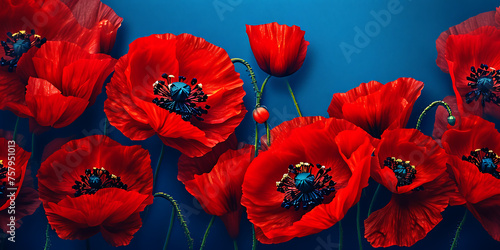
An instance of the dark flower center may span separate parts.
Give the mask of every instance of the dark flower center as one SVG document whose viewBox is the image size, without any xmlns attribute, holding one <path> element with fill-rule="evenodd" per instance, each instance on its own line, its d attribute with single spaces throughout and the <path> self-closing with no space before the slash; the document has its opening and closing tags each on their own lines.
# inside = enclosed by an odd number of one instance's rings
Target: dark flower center
<svg viewBox="0 0 500 250">
<path fill-rule="evenodd" d="M 23 54 L 29 51 L 34 46 L 39 48 L 46 42 L 46 38 L 42 38 L 38 35 L 36 35 L 34 30 L 31 30 L 31 33 L 27 33 L 23 30 L 13 34 L 9 32 L 7 34 L 8 37 L 6 41 L 1 41 L 1 44 L 5 51 L 5 55 L 12 58 L 8 60 L 2 57 L 0 60 L 0 66 L 8 66 L 9 72 L 13 72 L 16 67 L 18 62 Z"/>
<path fill-rule="evenodd" d="M 6 197 L 7 192 L 6 188 L 7 180 L 6 180 L 8 169 L 7 167 L 4 167 L 3 160 L 0 160 L 0 199 L 2 199 Z"/>
<path fill-rule="evenodd" d="M 85 175 L 81 175 L 81 181 L 75 181 L 75 185 L 71 188 L 76 189 L 75 196 L 76 197 L 86 194 L 95 194 L 99 190 L 105 188 L 118 188 L 126 190 L 128 186 L 122 182 L 120 177 L 115 176 L 108 171 L 103 168 L 94 168 L 85 170 Z"/>
<path fill-rule="evenodd" d="M 191 86 L 185 83 L 186 78 L 182 76 L 179 76 L 179 82 L 172 82 L 172 79 L 176 76 L 164 74 L 162 76 L 167 82 L 161 80 L 157 81 L 153 84 L 154 90 L 154 94 L 162 97 L 156 97 L 152 102 L 158 106 L 171 112 L 181 115 L 182 119 L 188 122 L 193 116 L 199 120 L 204 120 L 201 117 L 202 114 L 207 114 L 210 106 L 205 104 L 204 108 L 197 106 L 198 104 L 207 100 L 207 95 L 203 92 L 201 83 L 197 84 L 197 79 L 193 78 L 190 82 Z"/>
<path fill-rule="evenodd" d="M 496 93 L 500 90 L 500 70 L 496 70 L 493 68 L 489 68 L 486 64 L 481 64 L 479 68 L 471 67 L 471 72 L 469 77 L 466 78 L 469 80 L 468 86 L 472 88 L 472 91 L 468 92 L 465 96 L 466 102 L 467 104 L 473 101 L 477 101 L 482 96 L 481 102 L 482 106 L 485 106 L 485 102 L 492 102 L 498 105 L 500 104 L 500 99 Z"/>
<path fill-rule="evenodd" d="M 288 173 L 283 175 L 281 181 L 277 182 L 277 191 L 285 194 L 285 196 L 281 206 L 288 209 L 292 206 L 297 210 L 299 210 L 301 206 L 303 209 L 312 208 L 322 203 L 325 197 L 332 193 L 335 193 L 335 182 L 331 180 L 333 178 L 328 173 L 332 169 L 318 164 L 316 165 L 318 169 L 317 173 L 314 176 L 311 172 L 313 165 L 309 163 L 302 162 L 298 164 L 289 166 Z"/>
<path fill-rule="evenodd" d="M 393 171 L 396 177 L 398 182 L 397 181 L 396 189 L 396 191 L 398 187 L 404 186 L 412 184 L 413 181 L 417 172 L 414 166 L 410 164 L 410 161 L 404 161 L 400 159 L 396 159 L 395 157 L 387 157 L 387 158 L 384 162 L 384 166 L 387 167 Z M 417 188 L 416 191 L 420 190 L 421 189 Z"/>
<path fill-rule="evenodd" d="M 462 160 L 469 162 L 477 166 L 480 172 L 490 174 L 496 178 L 500 180 L 500 169 L 497 167 L 500 162 L 500 157 L 491 150 L 487 148 L 481 148 L 483 149 L 478 149 L 471 151 L 469 156 L 462 156 Z"/>
</svg>

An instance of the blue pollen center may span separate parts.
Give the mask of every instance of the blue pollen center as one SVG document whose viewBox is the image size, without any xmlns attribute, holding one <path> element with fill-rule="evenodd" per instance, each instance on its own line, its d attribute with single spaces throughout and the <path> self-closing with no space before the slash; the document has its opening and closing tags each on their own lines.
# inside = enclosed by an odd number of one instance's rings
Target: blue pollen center
<svg viewBox="0 0 500 250">
<path fill-rule="evenodd" d="M 407 171 L 405 167 L 401 165 L 397 165 L 396 169 L 394 171 L 395 174 L 404 175 L 406 175 Z"/>
<path fill-rule="evenodd" d="M 171 84 L 170 88 L 172 100 L 178 102 L 184 102 L 189 96 L 191 92 L 191 87 L 188 85 L 184 83 L 180 82 L 175 82 Z"/>
<path fill-rule="evenodd" d="M 29 40 L 17 40 L 13 45 L 14 53 L 15 51 L 16 56 L 20 57 L 23 54 L 27 52 L 31 47 L 31 42 L 30 44 Z"/>
<path fill-rule="evenodd" d="M 487 92 L 491 91 L 494 85 L 493 79 L 490 77 L 480 77 L 477 82 L 478 88 L 481 92 Z"/>
<path fill-rule="evenodd" d="M 491 158 L 483 158 L 481 162 L 481 172 L 486 172 L 488 173 L 494 171 L 497 167 Z"/>
<path fill-rule="evenodd" d="M 99 177 L 95 176 L 90 176 L 88 182 L 91 188 L 95 188 L 97 189 L 101 187 L 102 183 L 101 179 Z"/>
<path fill-rule="evenodd" d="M 315 176 L 310 173 L 299 173 L 295 178 L 295 184 L 297 188 L 298 189 L 302 192 L 310 192 L 314 191 L 314 182 Z"/>
</svg>

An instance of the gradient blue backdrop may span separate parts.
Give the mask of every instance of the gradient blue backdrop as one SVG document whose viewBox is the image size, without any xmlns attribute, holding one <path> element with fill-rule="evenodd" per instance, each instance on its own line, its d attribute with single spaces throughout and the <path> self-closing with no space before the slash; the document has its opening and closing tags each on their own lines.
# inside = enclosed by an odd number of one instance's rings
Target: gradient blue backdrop
<svg viewBox="0 0 500 250">
<path fill-rule="evenodd" d="M 389 9 L 387 1 L 327 1 L 274 0 L 270 1 L 233 0 L 199 1 L 145 0 L 140 1 L 102 0 L 124 18 L 112 54 L 116 59 L 127 53 L 129 43 L 135 39 L 155 33 L 191 33 L 225 49 L 231 57 L 244 58 L 253 65 L 260 83 L 266 76 L 258 67 L 253 57 L 245 30 L 245 24 L 262 24 L 276 21 L 282 24 L 297 25 L 306 31 L 305 39 L 310 42 L 306 60 L 302 68 L 289 78 L 304 115 L 327 115 L 326 111 L 333 93 L 346 91 L 370 80 L 375 80 L 385 83 L 401 77 L 412 77 L 425 83 L 422 95 L 416 103 L 408 126 L 414 126 L 418 113 L 430 102 L 452 94 L 451 81 L 448 74 L 442 73 L 435 63 L 436 56 L 435 41 L 441 32 L 452 26 L 480 13 L 493 10 L 499 5 L 499 1 L 445 0 L 401 0 L 390 20 L 378 29 L 372 25 L 375 18 L 371 13 Z M 179 202 L 188 220 L 195 247 L 199 247 L 204 231 L 211 217 L 204 212 L 176 178 L 179 152 L 169 148 L 166 152 L 161 168 L 157 190 L 172 194 Z M 156 199 L 150 215 L 136 234 L 130 245 L 122 249 L 161 249 L 167 229 L 171 207 L 166 201 Z M 100 122 L 104 118 L 103 103 L 106 97 L 104 91 L 95 103 L 73 124 L 64 129 L 52 130 L 35 138 L 35 159 L 40 159 L 43 146 L 55 138 L 73 136 L 81 139 L 87 131 L 100 133 Z M 273 127 L 297 116 L 283 79 L 273 78 L 266 88 L 263 103 L 269 108 L 271 115 L 270 122 Z M 448 249 L 456 227 L 463 215 L 464 207 L 451 207 L 443 213 L 444 220 L 430 232 L 427 237 L 414 245 L 412 249 Z M 17 244 L 7 244 L 7 249 L 42 249 L 45 239 L 46 219 L 41 206 L 34 215 L 23 219 L 24 224 L 17 232 Z M 320 233 L 277 245 L 259 245 L 257 249 L 336 249 L 335 244 L 329 248 L 325 243 L 338 243 L 338 225 Z M 462 232 L 458 249 L 500 249 L 500 243 L 493 240 L 473 217 L 469 216 Z M 233 244 L 220 220 L 216 219 L 207 243 L 207 249 L 232 249 Z M 110 134 L 112 138 L 125 145 L 139 144 L 150 151 L 152 161 L 155 166 L 162 143 L 156 136 L 140 143 L 131 141 L 114 129 Z M 355 219 L 356 209 L 351 209 L 343 221 L 344 231 L 344 249 L 357 249 Z M 253 143 L 253 123 L 249 112 L 237 130 L 238 140 Z M 85 249 L 85 242 L 61 240 L 51 231 L 52 249 Z M 242 218 L 241 231 L 238 241 L 240 249 L 250 249 L 251 241 L 250 223 Z M 186 249 L 186 240 L 176 220 L 169 249 Z M 242 73 L 247 95 L 244 99 L 248 109 L 252 110 L 255 101 L 252 88 L 242 66 L 238 65 L 237 70 Z M 16 118 L 11 112 L 0 111 L 0 129 L 13 130 Z M 368 25 L 372 35 L 364 44 L 355 44 L 356 26 L 363 31 Z M 91 238 L 91 249 L 114 249 L 105 242 L 100 234 Z M 364 219 L 369 201 L 376 187 L 372 182 L 362 199 L 362 215 Z M 19 132 L 27 137 L 25 149 L 31 148 L 27 119 L 21 119 Z M 340 48 L 342 43 L 357 46 L 357 50 L 347 59 Z M 383 207 L 390 197 L 386 190 L 375 205 L 375 209 Z M 424 121 L 424 132 L 431 134 L 433 115 L 429 115 Z M 363 248 L 371 249 L 368 243 L 363 239 Z"/>
</svg>

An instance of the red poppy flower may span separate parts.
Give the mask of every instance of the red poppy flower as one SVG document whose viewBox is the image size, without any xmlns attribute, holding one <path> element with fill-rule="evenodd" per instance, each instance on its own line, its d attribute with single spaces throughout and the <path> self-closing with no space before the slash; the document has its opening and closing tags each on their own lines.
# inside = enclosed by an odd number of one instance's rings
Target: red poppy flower
<svg viewBox="0 0 500 250">
<path fill-rule="evenodd" d="M 360 84 L 360 86 L 345 93 L 335 93 L 328 109 L 330 117 L 345 119 L 362 128 L 375 138 L 379 138 L 386 129 L 404 128 L 410 116 L 414 104 L 420 94 L 424 84 L 421 82 L 411 78 L 400 78 L 395 81 L 383 85 L 375 81 Z"/>
<path fill-rule="evenodd" d="M 446 31 L 442 33 L 436 41 L 436 46 L 438 54 L 436 61 L 437 65 L 441 68 L 441 70 L 447 73 L 449 72 L 448 65 L 446 58 L 446 46 L 447 40 L 450 35 L 458 35 L 470 33 L 479 28 L 485 26 L 494 26 L 500 29 L 500 7 L 493 11 L 486 12 L 470 18 L 463 22 L 450 28 Z"/>
<path fill-rule="evenodd" d="M 386 130 L 380 140 L 374 153 L 375 157 L 372 162 L 371 175 L 374 180 L 383 185 L 393 193 L 391 200 L 385 207 L 374 212 L 365 220 L 365 237 L 373 247 L 386 247 L 395 245 L 402 246 L 411 246 L 421 239 L 442 220 L 441 213 L 451 202 L 454 206 L 459 199 L 456 187 L 446 172 L 446 165 L 447 155 L 441 147 L 431 138 L 414 129 L 397 129 L 395 130 Z"/>
<path fill-rule="evenodd" d="M 251 48 L 259 66 L 263 71 L 270 75 L 277 77 L 282 77 L 290 75 L 296 72 L 302 65 L 305 59 L 309 42 L 304 39 L 305 30 L 303 31 L 297 26 L 280 25 L 275 22 L 273 23 L 258 25 L 246 25 L 246 30 L 249 40 Z"/>
<path fill-rule="evenodd" d="M 305 126 L 326 118 L 319 116 L 310 116 L 308 117 L 298 117 L 293 119 L 289 121 L 284 122 L 270 130 L 270 144 L 275 144 L 280 142 L 284 140 L 290 133 L 293 129 Z M 267 134 L 261 137 L 261 144 L 260 148 L 263 152 L 269 149 L 267 138 Z"/>
<path fill-rule="evenodd" d="M 119 59 L 110 83 L 106 86 L 108 98 L 105 102 L 104 109 L 112 125 L 119 129 L 123 134 L 133 140 L 144 140 L 157 133 L 163 143 L 179 150 L 190 157 L 202 156 L 208 152 L 217 144 L 226 140 L 242 120 L 246 112 L 243 102 L 244 91 L 242 87 L 243 83 L 226 52 L 221 48 L 207 42 L 203 39 L 187 34 L 178 35 L 166 34 L 139 38 L 130 44 L 129 53 Z"/>
<path fill-rule="evenodd" d="M 498 165 L 500 162 L 500 157 L 496 154 L 500 154 L 500 134 L 495 128 L 494 124 L 476 116 L 462 118 L 461 128 L 451 128 L 443 134 L 442 140 L 443 146 L 448 153 L 455 156 L 448 162 L 459 190 L 466 201 L 466 206 L 487 231 L 495 240 L 500 241 L 500 169 Z"/>
<path fill-rule="evenodd" d="M 310 125 L 294 129 L 281 143 L 272 144 L 270 148 L 254 159 L 246 173 L 243 185 L 242 205 L 247 208 L 248 218 L 256 226 L 257 238 L 260 242 L 268 244 L 284 242 L 296 237 L 301 237 L 319 232 L 330 227 L 343 218 L 349 208 L 358 202 L 361 194 L 361 190 L 368 185 L 370 156 L 373 150 L 371 143 L 371 138 L 366 132 L 345 120 L 325 119 Z"/>
<path fill-rule="evenodd" d="M 45 127 L 61 128 L 70 124 L 81 115 L 86 108 L 94 103 L 103 86 L 104 81 L 112 72 L 115 60 L 104 54 L 90 54 L 76 44 L 65 42 L 56 42 L 48 41 L 40 48 L 29 52 L 34 52 L 28 61 L 21 57 L 21 62 L 16 69 L 16 73 L 4 72 L 0 74 L 9 74 L 20 75 L 21 77 L 12 81 L 8 93 L 3 93 L 10 97 L 16 96 L 5 103 L 5 107 L 20 116 L 30 118 L 30 130 L 41 133 Z"/>
<path fill-rule="evenodd" d="M 450 75 L 453 82 L 453 86 L 457 99 L 458 109 L 462 115 L 468 114 L 472 114 L 480 116 L 487 114 L 500 118 L 500 108 L 500 30 L 494 27 L 486 26 L 478 29 L 468 34 L 460 35 L 450 35 L 447 41 L 446 57 L 449 67 Z"/>
<path fill-rule="evenodd" d="M 138 231 L 142 224 L 139 214 L 148 205 L 152 203 L 153 175 L 151 170 L 149 153 L 139 146 L 123 146 L 107 137 L 100 135 L 96 135 L 69 142 L 50 156 L 42 163 L 37 175 L 40 195 L 49 223 L 61 239 L 86 239 L 100 232 L 108 243 L 114 246 L 128 245 L 133 237 L 134 233 Z"/>
<path fill-rule="evenodd" d="M 224 223 L 230 236 L 235 239 L 239 233 L 239 223 L 241 218 L 242 210 L 241 202 L 243 178 L 248 167 L 254 156 L 255 148 L 251 145 L 245 145 L 243 148 L 236 150 L 229 149 L 221 155 L 215 165 L 207 165 L 208 160 L 204 165 L 211 168 L 213 168 L 199 175 L 195 175 L 189 180 L 182 181 L 187 191 L 195 197 L 200 203 L 206 213 L 219 216 Z M 196 159 L 192 159 L 192 163 L 200 162 Z M 178 169 L 181 170 L 181 164 Z M 208 158 L 204 156 L 200 158 Z"/>
<path fill-rule="evenodd" d="M 37 193 L 30 185 L 30 181 L 26 181 L 29 177 L 29 171 L 27 170 L 27 166 L 31 153 L 25 151 L 12 139 L 12 135 L 0 130 L 0 216 L 0 227 L 5 233 L 8 231 L 15 231 L 15 228 L 20 226 L 20 219 L 25 216 L 33 214 L 33 213 L 39 205 Z M 15 225 L 11 226 L 7 224 L 11 222 L 12 211 L 9 213 L 11 202 L 15 202 L 16 212 L 16 218 Z"/>
<path fill-rule="evenodd" d="M 121 25 L 123 18 L 119 17 L 110 7 L 104 4 L 99 0 L 60 0 L 67 5 L 80 25 L 95 32 L 99 33 L 99 51 L 103 53 L 110 53 L 115 42 L 117 31 Z"/>
</svg>

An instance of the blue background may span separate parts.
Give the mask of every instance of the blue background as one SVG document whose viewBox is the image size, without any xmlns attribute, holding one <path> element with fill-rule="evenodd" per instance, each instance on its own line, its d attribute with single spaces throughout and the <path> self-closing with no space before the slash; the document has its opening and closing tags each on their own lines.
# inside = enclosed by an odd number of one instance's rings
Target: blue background
<svg viewBox="0 0 500 250">
<path fill-rule="evenodd" d="M 262 24 L 276 21 L 281 24 L 298 25 L 306 32 L 305 38 L 310 44 L 304 66 L 289 78 L 303 113 L 307 116 L 318 115 L 327 116 L 327 109 L 333 93 L 346 91 L 370 80 L 375 80 L 384 83 L 403 77 L 412 77 L 425 83 L 422 95 L 416 103 L 408 126 L 413 127 L 421 110 L 431 102 L 453 94 L 449 75 L 442 72 L 435 64 L 436 55 L 435 42 L 440 33 L 452 26 L 480 13 L 493 10 L 499 5 L 499 1 L 431 0 L 400 0 L 399 13 L 391 15 L 391 21 L 384 27 L 374 30 L 369 42 L 358 47 L 358 53 L 352 54 L 349 62 L 338 45 L 345 43 L 355 46 L 356 26 L 362 30 L 376 19 L 369 13 L 388 9 L 387 1 L 333 1 L 329 0 L 317 1 L 282 0 L 262 1 L 240 0 L 200 1 L 144 0 L 140 1 L 104 0 L 124 20 L 118 34 L 112 56 L 118 58 L 127 52 L 129 43 L 135 39 L 155 33 L 191 33 L 225 49 L 231 57 L 245 58 L 254 68 L 260 84 L 266 76 L 258 67 L 253 57 L 245 30 L 245 24 Z M 161 167 L 157 189 L 173 195 L 179 202 L 188 222 L 197 249 L 210 218 L 176 178 L 179 152 L 168 147 Z M 130 245 L 122 249 L 162 249 L 172 207 L 165 201 L 156 199 L 148 217 Z M 103 90 L 96 103 L 85 112 L 75 123 L 63 129 L 53 130 L 36 137 L 35 146 L 35 159 L 40 159 L 42 148 L 54 138 L 72 136 L 76 138 L 84 137 L 85 131 L 92 133 L 102 133 L 103 103 L 106 97 Z M 271 78 L 262 102 L 270 109 L 270 125 L 274 126 L 297 116 L 283 79 Z M 443 214 L 444 219 L 425 238 L 414 245 L 412 249 L 449 249 L 455 230 L 463 215 L 464 207 L 449 207 Z M 17 244 L 7 244 L 7 249 L 39 249 L 43 247 L 47 222 L 41 206 L 34 215 L 24 218 L 24 224 L 17 232 Z M 470 213 L 461 235 L 458 249 L 500 249 L 500 244 L 491 238 Z M 259 244 L 258 249 L 336 249 L 324 247 L 323 242 L 338 242 L 338 225 L 315 235 L 292 240 L 278 245 L 267 245 Z M 206 249 L 232 249 L 233 244 L 222 222 L 217 218 L 211 230 Z M 130 141 L 116 129 L 109 134 L 112 138 L 125 145 L 140 144 L 150 152 L 154 169 L 162 143 L 156 136 L 141 142 Z M 355 222 L 356 209 L 352 208 L 343 221 L 344 231 L 344 249 L 358 249 Z M 253 143 L 253 122 L 249 112 L 237 130 L 238 140 L 248 143 Z M 85 242 L 61 240 L 51 231 L 52 249 L 85 249 Z M 251 249 L 251 227 L 247 219 L 242 219 L 241 230 L 238 242 L 240 249 Z M 179 224 L 176 220 L 169 249 L 185 249 L 187 244 Z M 238 64 L 237 69 L 242 75 L 247 95 L 244 99 L 247 109 L 251 110 L 255 102 L 252 87 L 242 66 Z M 16 118 L 11 112 L 0 111 L 0 129 L 13 130 Z M 362 219 L 366 215 L 368 204 L 375 189 L 375 183 L 371 183 L 362 199 Z M 100 234 L 91 238 L 91 249 L 114 249 L 103 240 Z M 31 148 L 27 119 L 21 119 L 19 133 L 27 137 L 25 149 Z M 390 197 L 389 192 L 383 191 L 373 209 L 378 209 L 386 205 Z M 428 115 L 423 123 L 424 132 L 430 135 L 432 131 L 433 115 Z M 368 243 L 363 238 L 363 248 L 371 249 Z"/>
</svg>

